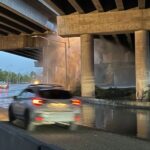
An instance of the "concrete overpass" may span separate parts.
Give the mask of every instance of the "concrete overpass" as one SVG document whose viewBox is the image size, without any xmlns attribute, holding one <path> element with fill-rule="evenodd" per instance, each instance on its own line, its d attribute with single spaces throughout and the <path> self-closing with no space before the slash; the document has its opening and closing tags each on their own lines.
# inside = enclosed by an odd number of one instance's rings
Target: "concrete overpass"
<svg viewBox="0 0 150 150">
<path fill-rule="evenodd" d="M 54 13 L 42 5 L 39 4 L 41 3 L 37 1 L 19 0 L 12 0 L 14 1 L 6 0 L 0 0 L 0 27 L 1 49 L 7 49 L 7 53 L 8 52 L 19 55 L 29 58 L 39 60 L 41 55 L 41 48 L 39 51 L 35 46 L 30 44 L 32 40 L 26 35 L 35 34 L 43 34 L 47 32 L 55 31 L 55 28 L 56 18 Z M 26 37 L 28 37 L 28 40 L 25 40 Z"/>
<path fill-rule="evenodd" d="M 58 31 L 59 35 L 64 36 L 80 36 L 81 40 L 81 63 L 82 68 L 81 75 L 82 95 L 86 96 L 87 95 L 94 95 L 94 88 L 95 84 L 94 79 L 94 66 L 93 59 L 94 61 L 93 46 L 93 35 L 99 35 L 101 36 L 106 35 L 110 35 L 117 39 L 120 34 L 124 34 L 126 37 L 126 39 L 130 45 L 135 45 L 135 64 L 136 80 L 136 84 L 137 98 L 141 97 L 144 91 L 148 89 L 149 79 L 149 34 L 148 30 L 150 29 L 149 16 L 150 18 L 150 1 L 146 0 L 135 0 L 131 1 L 123 0 L 90 0 L 86 1 L 72 0 L 65 1 L 64 5 L 57 0 L 51 0 L 51 2 L 55 3 L 59 9 L 63 10 L 63 13 L 59 12 L 62 16 L 57 17 Z M 132 40 L 132 34 L 134 34 L 135 41 Z"/>
<path fill-rule="evenodd" d="M 16 54 L 35 59 L 39 59 L 39 56 L 42 56 L 37 49 L 49 49 L 48 42 L 39 38 L 33 39 L 30 35 L 37 34 L 42 34 L 42 36 L 49 36 L 52 31 L 55 31 L 56 17 L 57 15 L 57 22 L 58 34 L 63 37 L 75 37 L 77 36 L 81 38 L 81 67 L 82 65 L 81 74 L 81 78 L 82 96 L 94 96 L 95 87 L 94 66 L 94 54 L 93 50 L 94 48 L 93 39 L 98 38 L 113 41 L 117 44 L 123 45 L 133 52 L 135 51 L 136 82 L 137 93 L 137 97 L 141 96 L 143 91 L 147 90 L 147 86 L 149 82 L 149 63 L 148 58 L 149 44 L 149 33 L 148 31 L 150 27 L 149 19 L 150 15 L 150 4 L 149 0 L 131 0 L 133 1 L 125 0 L 88 0 L 84 1 L 76 0 L 64 0 L 60 2 L 59 0 L 37 0 L 39 1 L 31 0 L 15 0 L 11 1 L 7 0 L 0 0 L 0 34 L 2 35 L 0 38 L 0 49 Z M 66 43 L 66 40 L 58 38 L 57 40 L 62 40 Z M 51 39 L 47 40 L 51 42 Z"/>
</svg>

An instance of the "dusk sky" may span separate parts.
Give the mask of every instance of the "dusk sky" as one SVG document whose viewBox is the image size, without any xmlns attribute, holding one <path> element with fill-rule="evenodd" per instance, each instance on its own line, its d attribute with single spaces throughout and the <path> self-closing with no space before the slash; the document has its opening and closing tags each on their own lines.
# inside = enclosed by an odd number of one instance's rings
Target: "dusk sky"
<svg viewBox="0 0 150 150">
<path fill-rule="evenodd" d="M 17 73 L 26 74 L 30 73 L 31 71 L 40 72 L 43 70 L 40 68 L 34 67 L 34 62 L 35 60 L 30 59 L 23 57 L 12 54 L 7 53 L 3 52 L 0 52 L 0 69 L 13 72 Z"/>
</svg>

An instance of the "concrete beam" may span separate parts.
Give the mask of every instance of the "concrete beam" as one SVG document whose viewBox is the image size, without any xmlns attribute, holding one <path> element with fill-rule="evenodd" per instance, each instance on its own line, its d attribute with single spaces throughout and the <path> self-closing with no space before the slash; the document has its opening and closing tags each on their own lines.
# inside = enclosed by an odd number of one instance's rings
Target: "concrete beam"
<svg viewBox="0 0 150 150">
<path fill-rule="evenodd" d="M 0 28 L 5 30 L 11 33 L 12 34 L 20 34 L 20 32 L 8 27 L 7 27 L 4 25 L 0 23 Z"/>
<path fill-rule="evenodd" d="M 78 13 L 84 13 L 84 11 L 76 1 L 77 0 L 68 0 L 68 1 L 74 8 Z"/>
<path fill-rule="evenodd" d="M 43 47 L 43 43 L 45 44 L 43 40 L 36 38 L 37 39 L 30 37 L 32 36 L 24 35 L 11 35 L 7 36 L 0 36 L 0 50 L 4 50 L 17 49 L 21 49 L 29 47 L 34 48 L 41 48 Z"/>
<path fill-rule="evenodd" d="M 12 50 L 7 53 L 9 53 L 14 54 L 20 56 L 21 56 L 32 59 L 39 60 L 39 57 L 37 55 L 33 54 L 33 56 L 30 54 L 24 54 L 23 51 L 16 52 L 16 50 Z M 6 50 L 5 52 L 7 52 Z"/>
<path fill-rule="evenodd" d="M 124 5 L 122 0 L 115 0 L 116 4 L 118 10 L 124 10 Z"/>
<path fill-rule="evenodd" d="M 9 34 L 12 33 L 4 29 L 0 29 L 0 31 L 7 33 L 5 34 Z"/>
<path fill-rule="evenodd" d="M 59 16 L 57 17 L 58 33 L 61 36 L 78 36 L 85 33 L 90 34 L 110 34 L 115 33 L 113 34 L 128 32 L 132 32 L 137 30 L 146 29 L 150 29 L 150 9 L 141 9 L 139 10 L 133 10 L 123 11 L 111 12 L 99 13 L 83 14 L 77 15 Z"/>
<path fill-rule="evenodd" d="M 20 16 L 36 24 L 40 27 L 45 28 L 43 29 L 47 30 L 48 25 L 50 21 L 49 21 L 48 17 L 44 16 L 42 13 L 41 14 L 39 10 L 37 10 L 27 3 L 25 1 L 21 0 L 12 0 L 14 1 L 8 0 L 0 0 L 0 6 L 7 9 Z"/>
<path fill-rule="evenodd" d="M 8 33 L 0 29 L 0 34 L 3 35 L 8 35 Z"/>
<path fill-rule="evenodd" d="M 104 11 L 103 6 L 102 6 L 100 1 L 98 0 L 92 0 L 92 1 L 94 5 L 97 10 L 97 11 L 102 12 Z"/>
<path fill-rule="evenodd" d="M 24 46 L 24 36 L 0 36 L 0 47 L 1 51 L 3 48 L 4 50 L 11 49 L 23 48 Z"/>
<path fill-rule="evenodd" d="M 25 33 L 26 35 L 26 32 L 22 30 L 17 28 L 17 27 L 12 26 L 3 22 L 0 22 L 0 24 L 12 29 L 17 31 L 21 33 Z"/>
<path fill-rule="evenodd" d="M 1 13 L 0 12 L 0 16 L 1 16 L 12 22 L 17 23 L 17 24 L 22 26 L 30 30 L 37 32 L 40 32 L 34 28 L 31 27 L 26 25 L 27 24 L 23 24 L 23 23 L 16 20 L 12 18 Z"/>
<path fill-rule="evenodd" d="M 138 0 L 138 5 L 139 9 L 144 9 L 146 5 L 146 0 Z"/>
<path fill-rule="evenodd" d="M 45 5 L 48 5 L 50 7 L 48 8 L 52 10 L 50 11 L 52 11 L 58 15 L 65 15 L 65 11 L 64 13 L 60 8 L 55 5 L 55 3 L 54 3 L 50 0 L 44 0 L 44 2 L 42 2 L 41 0 L 39 1 Z"/>
</svg>

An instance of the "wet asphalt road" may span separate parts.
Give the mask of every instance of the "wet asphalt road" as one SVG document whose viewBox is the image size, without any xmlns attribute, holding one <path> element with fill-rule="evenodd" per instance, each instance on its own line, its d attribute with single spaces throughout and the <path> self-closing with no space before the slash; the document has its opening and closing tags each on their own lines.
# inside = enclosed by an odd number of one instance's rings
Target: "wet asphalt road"
<svg viewBox="0 0 150 150">
<path fill-rule="evenodd" d="M 48 144 L 52 144 L 62 148 L 66 150 L 149 150 L 150 148 L 150 142 L 138 139 L 131 137 L 124 136 L 106 132 L 86 127 L 80 126 L 78 130 L 76 131 L 70 131 L 65 127 L 53 125 L 43 126 L 38 126 L 36 132 L 31 133 L 26 131 L 23 129 L 21 129 L 21 125 L 17 126 L 11 125 L 7 122 L 3 122 L 8 126 L 10 126 L 21 132 L 33 137 L 39 140 Z"/>
<path fill-rule="evenodd" d="M 8 123 L 8 118 L 6 109 L 0 109 L 0 120 L 7 126 L 9 126 L 18 131 L 18 130 L 25 135 L 33 137 L 39 140 L 48 144 L 53 144 L 66 150 L 149 150 L 150 148 L 150 141 L 146 141 L 135 138 L 106 132 L 99 130 L 93 129 L 88 127 L 80 126 L 78 130 L 73 132 L 68 130 L 67 127 L 58 126 L 54 125 L 41 126 L 37 127 L 37 128 L 36 132 L 31 133 L 26 131 L 22 129 L 23 125 L 23 123 L 18 121 L 13 125 Z"/>
</svg>

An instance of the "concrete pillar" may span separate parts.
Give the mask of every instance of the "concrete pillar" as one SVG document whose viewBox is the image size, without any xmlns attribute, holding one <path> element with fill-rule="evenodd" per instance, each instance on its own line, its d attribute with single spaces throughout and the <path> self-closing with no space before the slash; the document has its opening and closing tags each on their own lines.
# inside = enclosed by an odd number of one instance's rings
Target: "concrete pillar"
<svg viewBox="0 0 150 150">
<path fill-rule="evenodd" d="M 95 88 L 94 71 L 94 43 L 92 35 L 87 34 L 83 34 L 82 36 L 81 34 L 81 95 L 83 96 L 94 97 L 95 95 Z"/>
<path fill-rule="evenodd" d="M 49 69 L 48 68 L 49 63 L 48 59 L 49 61 L 48 56 L 48 46 L 44 46 L 43 49 L 43 83 L 49 83 Z"/>
<path fill-rule="evenodd" d="M 143 97 L 143 92 L 147 90 L 148 90 L 148 74 L 149 68 L 147 67 L 149 67 L 148 63 L 149 55 L 149 47 L 148 32 L 144 30 L 139 30 L 141 31 L 136 31 L 135 34 L 135 60 L 136 76 L 136 98 L 138 99 L 142 99 L 140 98 L 146 99 L 146 97 Z"/>
</svg>

